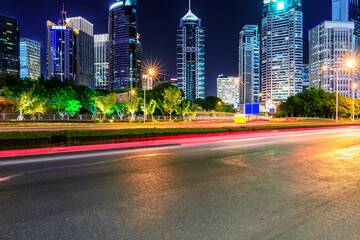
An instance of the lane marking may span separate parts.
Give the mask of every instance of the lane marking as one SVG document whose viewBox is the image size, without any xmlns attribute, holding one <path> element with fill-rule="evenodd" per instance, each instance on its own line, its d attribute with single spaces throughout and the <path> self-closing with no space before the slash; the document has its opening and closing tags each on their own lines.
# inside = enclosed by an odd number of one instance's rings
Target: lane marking
<svg viewBox="0 0 360 240">
<path fill-rule="evenodd" d="M 247 147 L 256 146 L 263 145 L 274 144 L 274 142 L 265 142 L 263 143 L 249 144 L 245 145 L 241 145 L 235 146 L 226 147 L 218 148 L 210 149 L 208 150 L 214 151 L 227 149 L 240 148 Z"/>
<path fill-rule="evenodd" d="M 354 132 L 354 130 L 338 131 L 340 130 L 328 131 L 321 130 L 320 132 L 310 133 L 303 133 L 288 135 L 280 135 L 264 137 L 252 138 L 246 139 L 242 139 L 228 140 L 218 141 L 219 143 L 234 142 L 240 142 L 244 141 L 257 140 L 273 138 L 284 137 L 295 137 L 300 136 L 317 135 L 321 134 L 338 133 L 343 133 Z M 356 130 L 356 132 L 359 132 L 360 130 Z"/>
<path fill-rule="evenodd" d="M 12 175 L 0 178 L 0 182 L 4 182 L 8 181 L 17 177 L 21 177 L 23 176 L 36 174 L 59 170 L 69 169 L 76 168 L 89 167 L 103 165 L 118 162 L 122 160 L 138 158 L 143 157 L 152 157 L 159 156 L 174 155 L 171 153 L 160 153 L 156 154 L 150 154 L 142 155 L 130 156 L 125 158 L 110 160 L 103 161 L 91 163 L 78 164 L 53 167 L 36 170 L 26 172 L 22 173 L 19 173 Z"/>
<path fill-rule="evenodd" d="M 26 164 L 30 164 L 47 162 L 60 161 L 75 159 L 88 158 L 98 157 L 105 156 L 121 154 L 125 153 L 138 152 L 142 152 L 148 150 L 162 149 L 167 149 L 174 148 L 175 146 L 173 147 L 165 147 L 140 149 L 132 150 L 123 150 L 113 151 L 94 153 L 76 153 L 73 155 L 64 156 L 44 157 L 38 156 L 40 157 L 33 157 L 25 156 L 24 159 L 16 160 L 0 161 L 0 166 L 8 166 Z M 152 156 L 155 154 L 150 154 L 148 155 L 139 155 L 139 156 L 140 157 L 148 156 Z M 134 156 L 133 157 L 129 157 L 123 158 L 121 159 L 130 159 L 138 156 Z M 33 158 L 39 158 L 37 159 L 31 159 Z"/>
</svg>

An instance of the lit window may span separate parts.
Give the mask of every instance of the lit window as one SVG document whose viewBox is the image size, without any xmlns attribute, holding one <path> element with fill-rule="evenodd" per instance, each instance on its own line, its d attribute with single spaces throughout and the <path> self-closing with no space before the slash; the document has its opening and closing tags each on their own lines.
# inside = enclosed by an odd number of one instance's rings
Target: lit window
<svg viewBox="0 0 360 240">
<path fill-rule="evenodd" d="M 285 5 L 284 1 L 281 1 L 277 3 L 277 9 L 280 10 L 284 10 L 285 6 Z"/>
</svg>

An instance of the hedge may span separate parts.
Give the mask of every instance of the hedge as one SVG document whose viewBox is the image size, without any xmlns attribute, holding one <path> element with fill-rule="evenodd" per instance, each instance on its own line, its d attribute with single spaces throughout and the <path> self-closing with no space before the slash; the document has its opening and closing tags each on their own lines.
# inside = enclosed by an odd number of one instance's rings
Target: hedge
<svg viewBox="0 0 360 240">
<path fill-rule="evenodd" d="M 194 129 L 188 128 L 157 128 L 135 129 L 111 130 L 90 130 L 86 129 L 76 130 L 48 131 L 29 131 L 17 132 L 13 131 L 9 132 L 0 132 L 0 150 L 9 150 L 35 148 L 51 147 L 59 144 L 66 145 L 81 145 L 103 143 L 107 141 L 130 141 L 135 138 L 147 138 L 169 136 L 174 136 L 198 134 L 226 133 L 246 131 L 271 130 L 306 128 L 320 127 L 339 126 L 343 125 L 295 125 L 293 126 L 274 126 L 252 127 L 224 128 L 198 128 Z"/>
</svg>

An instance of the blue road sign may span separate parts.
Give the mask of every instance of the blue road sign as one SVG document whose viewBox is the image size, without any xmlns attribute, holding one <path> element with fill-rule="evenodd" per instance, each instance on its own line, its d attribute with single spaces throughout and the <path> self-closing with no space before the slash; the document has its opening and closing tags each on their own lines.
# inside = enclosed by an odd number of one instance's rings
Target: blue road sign
<svg viewBox="0 0 360 240">
<path fill-rule="evenodd" d="M 245 109 L 245 113 L 249 115 L 259 115 L 260 113 L 260 104 L 246 104 Z"/>
</svg>

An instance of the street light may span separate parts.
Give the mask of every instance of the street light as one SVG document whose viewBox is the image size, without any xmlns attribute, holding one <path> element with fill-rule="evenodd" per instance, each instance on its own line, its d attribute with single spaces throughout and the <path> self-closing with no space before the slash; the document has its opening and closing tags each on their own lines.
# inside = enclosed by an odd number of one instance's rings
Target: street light
<svg viewBox="0 0 360 240">
<path fill-rule="evenodd" d="M 146 91 L 149 87 L 149 82 L 150 78 L 152 81 L 152 77 L 155 73 L 155 70 L 154 69 L 150 69 L 146 78 L 146 85 L 144 89 L 144 123 L 146 123 Z"/>
<path fill-rule="evenodd" d="M 347 70 L 344 68 L 338 68 L 340 67 L 334 68 L 330 68 L 326 65 L 322 66 L 322 71 L 331 70 L 335 71 L 336 75 L 336 122 L 338 122 L 339 116 L 339 72 L 342 71 Z M 356 61 L 353 59 L 347 59 L 345 64 L 348 70 L 352 69 L 356 67 Z"/>
<path fill-rule="evenodd" d="M 246 85 L 244 81 L 239 81 L 241 80 L 237 79 L 236 78 L 235 83 L 239 83 L 243 85 L 243 90 L 244 88 L 243 93 L 243 104 L 244 112 L 245 114 L 246 102 Z"/>
<path fill-rule="evenodd" d="M 352 90 L 353 94 L 353 121 L 355 121 L 355 90 L 357 87 L 358 86 L 357 83 L 354 83 L 352 86 L 353 92 Z"/>
<path fill-rule="evenodd" d="M 349 59 L 347 62 L 347 66 L 348 68 L 352 68 L 355 67 L 356 63 L 354 59 Z"/>
<path fill-rule="evenodd" d="M 135 90 L 134 89 L 130 91 L 130 99 L 132 103 L 133 94 L 134 96 L 135 94 Z"/>
</svg>

